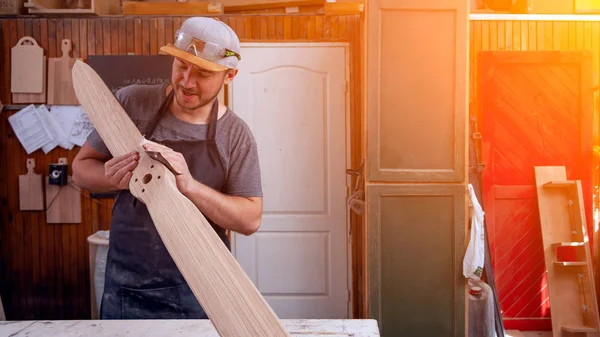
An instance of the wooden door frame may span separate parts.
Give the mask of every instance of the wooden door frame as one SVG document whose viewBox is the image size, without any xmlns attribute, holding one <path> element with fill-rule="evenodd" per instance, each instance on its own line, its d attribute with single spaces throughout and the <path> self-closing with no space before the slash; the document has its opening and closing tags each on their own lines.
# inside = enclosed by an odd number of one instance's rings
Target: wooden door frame
<svg viewBox="0 0 600 337">
<path fill-rule="evenodd" d="M 346 84 L 346 89 L 344 98 L 345 128 L 346 168 L 351 170 L 353 155 L 360 157 L 361 153 L 361 148 L 352 149 L 352 135 L 351 114 L 351 103 L 349 86 L 351 82 L 350 71 L 350 42 L 240 42 L 241 48 L 248 47 L 274 48 L 279 47 L 310 48 L 314 47 L 317 48 L 330 47 L 343 48 L 345 57 L 344 62 L 344 72 Z M 354 243 L 350 232 L 350 228 L 359 228 L 359 224 L 354 222 L 348 211 L 345 213 L 346 253 L 347 283 L 346 284 L 348 296 L 346 307 L 346 314 L 348 318 L 353 318 L 352 310 L 355 298 L 357 299 L 353 286 L 353 259 L 358 258 L 357 256 L 353 256 L 353 249 Z M 353 188 L 352 181 L 352 176 L 346 174 L 346 197 Z M 231 239 L 232 254 L 235 256 L 235 242 L 237 234 L 232 232 Z M 232 97 L 234 85 L 227 86 L 225 95 L 230 99 Z M 232 101 L 228 101 L 227 104 L 235 113 L 235 108 Z M 355 132 L 360 132 L 360 130 L 355 130 Z"/>
<path fill-rule="evenodd" d="M 592 83 L 592 54 L 587 51 L 480 51 L 480 64 L 478 65 L 480 77 L 477 90 L 480 103 L 477 112 L 481 119 L 483 137 L 482 142 L 482 162 L 486 164 L 487 169 L 483 170 L 481 181 L 486 223 L 494 222 L 496 193 L 494 184 L 486 185 L 485 181 L 493 181 L 494 169 L 492 158 L 490 136 L 494 130 L 494 123 L 487 117 L 483 115 L 483 102 L 492 100 L 490 90 L 483 90 L 487 82 L 493 80 L 493 69 L 498 63 L 507 64 L 579 64 L 580 109 L 581 117 L 580 123 L 581 135 L 581 164 L 580 179 L 590 184 L 582 191 L 587 197 L 584 203 L 587 209 L 586 214 L 588 230 L 593 221 L 592 211 L 593 175 L 593 136 L 594 130 L 593 126 L 594 115 Z M 592 238 L 594 260 L 597 261 L 598 248 L 596 242 L 598 233 L 594 231 L 593 225 L 588 237 Z M 535 193 L 535 184 L 530 187 L 519 189 L 520 193 L 525 194 Z M 598 278 L 596 278 L 596 286 L 598 286 Z"/>
</svg>

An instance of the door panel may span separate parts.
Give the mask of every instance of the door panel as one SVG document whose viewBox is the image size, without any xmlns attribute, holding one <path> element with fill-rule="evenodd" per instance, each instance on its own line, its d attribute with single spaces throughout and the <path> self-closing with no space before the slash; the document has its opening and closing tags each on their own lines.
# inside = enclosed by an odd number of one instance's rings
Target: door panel
<svg viewBox="0 0 600 337">
<path fill-rule="evenodd" d="M 368 147 L 369 163 L 369 179 L 373 181 L 390 181 L 463 182 L 466 154 L 465 145 L 467 54 L 467 2 L 406 0 L 401 2 L 381 1 L 374 0 L 370 6 L 369 23 L 368 73 L 369 79 Z"/>
<path fill-rule="evenodd" d="M 369 210 L 369 246 L 375 248 L 370 251 L 370 317 L 379 320 L 382 336 L 393 335 L 401 330 L 403 336 L 464 336 L 464 278 L 462 278 L 462 261 L 465 231 L 464 226 L 455 226 L 465 222 L 465 191 L 462 185 L 415 185 L 409 186 L 373 185 L 368 188 Z"/>
<path fill-rule="evenodd" d="M 346 196 L 346 99 L 345 95 L 346 75 L 346 48 L 340 45 L 296 44 L 244 44 L 242 48 L 242 61 L 232 87 L 232 110 L 247 122 L 257 140 L 264 196 L 263 222 L 259 231 L 251 236 L 234 235 L 233 251 L 237 259 L 280 318 L 348 318 L 348 278 Z"/>
</svg>

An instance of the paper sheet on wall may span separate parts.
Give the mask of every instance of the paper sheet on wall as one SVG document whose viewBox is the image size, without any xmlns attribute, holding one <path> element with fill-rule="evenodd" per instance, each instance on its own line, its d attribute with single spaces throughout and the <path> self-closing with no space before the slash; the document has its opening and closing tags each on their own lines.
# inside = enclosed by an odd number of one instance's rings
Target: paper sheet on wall
<svg viewBox="0 0 600 337">
<path fill-rule="evenodd" d="M 53 150 L 56 146 L 60 146 L 66 149 L 69 147 L 69 143 L 67 135 L 65 134 L 55 118 L 51 115 L 49 111 L 45 105 L 41 105 L 37 108 L 39 114 L 42 118 L 43 122 L 52 135 L 53 139 L 52 141 L 42 147 L 45 154 Z"/>
<path fill-rule="evenodd" d="M 15 134 L 24 148 L 27 154 L 29 154 L 41 148 L 47 144 L 53 141 L 53 137 L 50 131 L 47 127 L 35 106 L 31 104 L 9 117 L 8 120 Z"/>
<path fill-rule="evenodd" d="M 69 140 L 75 144 L 81 147 L 86 142 L 87 138 L 94 128 L 92 123 L 89 120 L 83 108 L 80 108 L 80 112 L 72 130 Z"/>
<path fill-rule="evenodd" d="M 55 105 L 50 108 L 50 113 L 54 119 L 58 122 L 65 135 L 66 141 L 68 144 L 68 150 L 72 149 L 75 144 L 69 140 L 74 126 L 81 112 L 81 107 L 77 106 L 69 106 Z"/>
</svg>

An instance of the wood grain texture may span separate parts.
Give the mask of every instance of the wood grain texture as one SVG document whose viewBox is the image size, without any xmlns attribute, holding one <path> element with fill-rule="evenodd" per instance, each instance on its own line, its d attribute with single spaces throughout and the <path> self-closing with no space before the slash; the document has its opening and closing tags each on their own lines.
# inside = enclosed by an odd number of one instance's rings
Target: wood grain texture
<svg viewBox="0 0 600 337">
<path fill-rule="evenodd" d="M 8 336 L 21 337 L 25 336 L 32 337 L 50 336 L 59 334 L 65 337 L 85 336 L 110 337 L 116 336 L 125 332 L 129 337 L 147 337 L 170 336 L 175 332 L 179 337 L 219 337 L 218 333 L 208 320 L 149 320 L 127 321 L 92 320 L 90 321 L 38 321 L 0 322 L 0 334 Z M 290 319 L 281 321 L 292 337 L 380 337 L 376 320 L 345 320 Z"/>
<path fill-rule="evenodd" d="M 32 37 L 25 36 L 18 40 L 16 45 L 11 48 L 11 70 L 13 75 L 11 78 L 11 91 L 14 93 L 42 93 L 45 85 L 43 81 L 43 71 L 44 51 Z"/>
<path fill-rule="evenodd" d="M 489 51 L 566 51 L 585 50 L 592 54 L 591 59 L 592 69 L 586 72 L 594 86 L 600 82 L 600 22 L 554 21 L 518 21 L 475 20 L 471 22 L 470 46 L 471 44 L 470 101 L 472 109 L 471 113 L 479 119 L 481 128 L 483 119 L 482 113 L 483 93 L 480 86 L 488 67 L 482 67 L 482 52 Z M 505 324 L 508 329 L 531 330 L 550 330 L 550 315 L 545 306 L 540 308 L 539 296 L 547 294 L 547 288 L 539 284 L 544 268 L 541 258 L 541 234 L 539 229 L 536 227 L 527 233 L 529 238 L 521 236 L 516 244 L 538 245 L 535 255 L 531 255 L 525 269 L 523 263 L 517 263 L 504 277 L 515 277 L 519 286 L 505 285 L 509 294 L 501 295 L 501 300 L 515 304 L 515 309 L 522 305 L 516 302 L 520 298 L 524 303 L 539 302 L 536 307 L 520 315 L 528 315 L 537 309 L 536 317 L 516 317 L 512 319 L 505 315 Z M 489 204 L 485 205 L 488 230 L 494 230 L 494 223 L 488 220 L 503 217 L 507 230 L 511 230 L 513 224 L 536 213 L 535 199 L 525 197 L 510 200 L 502 196 L 502 201 L 508 209 L 515 209 L 516 213 L 511 214 L 494 211 L 494 207 Z M 596 167 L 593 173 L 593 183 L 583 182 L 583 189 L 597 186 L 600 179 L 600 172 L 598 164 L 598 157 L 594 157 L 591 167 Z M 599 144 L 598 119 L 598 107 L 596 106 L 593 113 L 593 121 L 588 123 L 594 130 L 594 144 Z M 519 253 L 510 250 L 510 239 L 505 242 L 509 249 L 500 255 L 492 249 L 492 260 L 497 261 Z M 594 244 L 597 240 L 597 233 L 590 233 L 594 254 L 594 263 L 598 266 L 598 245 Z M 596 202 L 591 206 L 597 209 L 600 190 L 596 189 L 594 193 Z M 500 179 L 516 177 L 510 173 L 498 173 Z M 589 208 L 588 213 L 588 224 L 592 224 L 591 217 L 592 207 Z M 537 235 L 537 242 L 531 242 L 531 235 Z M 488 201 L 494 198 L 491 194 L 483 200 Z M 531 254 L 530 250 L 522 252 L 524 256 Z M 524 278 L 530 272 L 537 275 Z M 491 169 L 489 159 L 484 159 Z M 518 236 L 518 230 L 512 234 Z M 574 102 L 571 107 L 578 106 Z M 510 146 L 504 149 L 511 150 Z"/>
<path fill-rule="evenodd" d="M 45 84 L 41 93 L 13 93 L 12 98 L 12 103 L 17 104 L 24 103 L 22 104 L 37 103 L 45 103 L 47 99 L 47 85 Z M 47 58 L 45 55 L 43 58 L 42 82 L 46 83 L 47 79 Z"/>
<path fill-rule="evenodd" d="M 567 185 L 554 182 L 567 182 L 567 169 L 563 166 L 535 166 L 535 174 L 540 223 L 543 240 L 543 247 L 551 310 L 553 336 L 558 337 L 563 336 L 563 331 L 583 332 L 588 331 L 598 331 L 600 324 L 598 313 L 598 308 L 590 248 L 585 217 L 581 180 L 570 181 Z M 566 262 L 566 265 L 560 265 L 556 262 L 562 262 L 556 244 L 570 243 L 576 252 L 575 259 Z"/>
<path fill-rule="evenodd" d="M 47 103 L 51 105 L 78 105 L 79 103 L 76 98 L 72 83 L 71 74 L 71 70 L 77 58 L 72 58 L 70 54 L 72 49 L 72 41 L 68 39 L 63 39 L 61 44 L 62 56 L 59 58 L 48 58 L 48 68 Z"/>
<path fill-rule="evenodd" d="M 73 179 L 70 175 L 68 178 L 67 185 L 63 186 L 58 186 L 49 184 L 49 180 L 47 176 L 45 180 L 46 202 L 46 223 L 49 224 L 58 223 L 65 224 L 69 223 L 78 224 L 81 222 L 81 202 L 80 189 L 74 185 Z M 70 237 L 70 234 L 66 237 Z"/>
<path fill-rule="evenodd" d="M 199 15 L 204 14 L 223 14 L 224 10 L 222 4 L 218 2 L 201 1 L 193 2 L 170 2 L 166 1 L 162 2 L 147 2 L 149 3 L 134 1 L 123 1 L 123 15 L 186 15 L 195 14 Z"/>
<path fill-rule="evenodd" d="M 75 93 L 83 109 L 93 124 L 109 150 L 114 157 L 121 156 L 133 151 L 143 152 L 142 143 L 143 137 L 135 125 L 100 77 L 92 68 L 82 61 L 76 61 L 72 70 L 73 85 L 75 90 Z M 103 98 L 104 102 L 99 103 L 98 97 Z M 89 85 L 92 87 L 85 87 Z"/>
<path fill-rule="evenodd" d="M 48 175 L 48 164 L 57 162 L 58 158 L 67 157 L 70 163 L 80 149 L 76 146 L 71 152 L 58 147 L 45 156 L 40 150 L 27 157 L 6 120 L 16 111 L 4 110 L 0 115 L 0 161 L 8 165 L 0 165 L 0 221 L 7 226 L 0 226 L 1 244 L 0 292 L 9 319 L 84 319 L 90 317 L 89 270 L 87 237 L 98 230 L 109 230 L 113 199 L 95 199 L 86 191 L 82 191 L 81 203 L 82 221 L 80 225 L 60 224 L 46 225 L 44 212 L 19 212 L 18 207 L 18 176 L 25 172 L 23 167 L 26 157 L 35 158 L 41 176 Z M 61 57 L 60 40 L 70 37 L 73 48 L 72 57 L 86 60 L 89 55 L 151 54 L 156 46 L 173 41 L 174 32 L 187 17 L 72 17 L 0 18 L 0 71 L 4 76 L 0 77 L 0 99 L 5 105 L 12 104 L 10 88 L 10 49 L 22 37 L 30 32 L 49 57 Z M 218 17 L 234 29 L 242 42 L 268 41 L 347 42 L 350 47 L 350 141 L 352 147 L 351 168 L 358 168 L 363 157 L 363 99 L 361 94 L 362 76 L 363 27 L 361 15 L 340 16 L 336 23 L 321 15 L 299 15 L 303 20 L 276 14 L 259 16 L 254 21 L 250 15 L 226 15 Z M 363 216 L 353 214 L 351 218 L 352 262 L 352 310 L 354 317 L 366 317 L 365 228 Z M 356 177 L 352 177 L 351 187 L 355 185 Z M 164 31 L 160 26 L 164 18 Z M 144 25 L 149 29 L 143 34 Z"/>
<path fill-rule="evenodd" d="M 42 177 L 34 172 L 35 164 L 35 159 L 27 159 L 27 174 L 19 176 L 19 194 L 20 210 L 44 210 L 42 186 Z"/>
<path fill-rule="evenodd" d="M 477 112 L 483 137 L 482 146 L 482 161 L 486 163 L 486 168 L 482 174 L 484 207 L 486 214 L 486 222 L 499 299 L 507 329 L 549 329 L 551 311 L 543 258 L 542 232 L 539 225 L 535 195 L 525 195 L 520 192 L 535 185 L 534 165 L 566 165 L 569 178 L 583 180 L 586 210 L 590 212 L 592 204 L 592 110 L 590 106 L 593 100 L 590 94 L 591 54 L 586 52 L 541 50 L 523 52 L 498 50 L 481 52 L 479 56 L 478 79 L 480 96 L 477 102 Z M 498 38 L 494 43 L 498 44 L 505 39 Z M 587 222 L 591 231 L 591 222 Z"/>
<path fill-rule="evenodd" d="M 134 196 L 145 203 L 160 236 L 176 264 L 221 337 L 248 336 L 288 336 L 274 312 L 197 207 L 178 190 L 173 173 L 165 166 L 147 155 L 141 146 L 143 138 L 139 131 L 108 88 L 93 69 L 82 61 L 77 61 L 73 68 L 73 83 L 76 94 L 83 108 L 114 157 L 134 151 L 140 153 L 139 164 L 133 172 L 129 187 Z"/>
</svg>

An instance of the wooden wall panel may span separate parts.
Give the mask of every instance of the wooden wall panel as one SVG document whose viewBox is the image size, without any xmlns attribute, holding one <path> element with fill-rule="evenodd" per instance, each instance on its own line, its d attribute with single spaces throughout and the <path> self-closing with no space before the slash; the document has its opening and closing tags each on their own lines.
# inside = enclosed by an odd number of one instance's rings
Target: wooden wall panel
<svg viewBox="0 0 600 337">
<path fill-rule="evenodd" d="M 70 151 L 56 149 L 45 155 L 41 150 L 27 156 L 6 119 L 16 111 L 4 110 L 0 115 L 0 163 L 7 163 L 0 166 L 0 242 L 1 246 L 0 291 L 8 319 L 84 319 L 90 316 L 88 249 L 86 238 L 96 231 L 109 228 L 112 199 L 91 199 L 88 193 L 82 193 L 82 224 L 46 224 L 44 212 L 19 212 L 17 175 L 26 173 L 25 158 L 36 158 L 36 173 L 47 175 L 48 164 L 57 162 L 59 157 L 67 157 L 71 163 L 79 148 Z M 142 54 L 156 54 L 160 46 L 173 40 L 175 31 L 186 18 L 179 17 L 98 17 L 94 18 L 20 18 L 0 19 L 0 100 L 4 105 L 11 104 L 10 83 L 10 49 L 22 35 L 32 34 L 43 48 L 47 57 L 59 57 L 61 38 L 71 38 L 73 42 L 73 56 L 87 59 L 87 55 Z M 361 144 L 362 114 L 361 75 L 362 19 L 359 15 L 339 16 L 301 15 L 295 16 L 225 15 L 219 18 L 232 27 L 237 33 L 241 41 L 311 41 L 342 41 L 350 43 L 350 80 L 352 168 L 358 168 L 362 158 Z M 364 315 L 364 278 L 363 237 L 364 229 L 362 217 L 351 213 L 353 248 L 353 310 L 357 318 Z"/>
<path fill-rule="evenodd" d="M 478 117 L 480 130 L 487 115 L 481 115 L 483 99 L 483 95 L 480 91 L 481 81 L 488 69 L 481 67 L 481 51 L 589 51 L 592 55 L 591 59 L 592 67 L 592 86 L 597 86 L 600 81 L 600 21 L 535 21 L 535 16 L 531 16 L 532 20 L 471 20 L 470 48 L 471 52 L 470 93 L 471 113 Z M 513 317 L 513 313 L 507 312 L 505 316 L 505 323 L 509 329 L 534 330 L 541 330 L 550 328 L 549 314 L 545 311 L 546 321 L 536 312 L 528 319 L 506 319 Z M 594 97 L 594 122 L 588 126 L 594 134 L 594 145 L 599 144 L 598 135 L 598 90 Z M 521 287 L 515 289 L 498 300 L 509 302 L 514 298 L 525 298 L 527 291 Z M 592 207 L 586 209 L 588 221 L 593 222 L 592 211 L 598 208 L 598 189 L 594 187 L 594 201 Z M 594 264 L 598 266 L 598 233 L 591 232 L 591 243 L 595 253 Z M 599 181 L 598 158 L 596 157 L 589 170 L 594 170 L 593 186 L 597 186 Z M 496 285 L 500 289 L 508 284 L 502 284 L 504 276 L 497 273 Z M 491 256 L 495 263 L 501 258 L 492 247 Z M 536 291 L 543 295 L 546 290 L 539 287 Z M 488 216 L 493 216 L 493 209 L 487 209 Z M 530 201 L 515 200 L 523 205 Z M 597 228 L 594 224 L 587 223 L 590 228 Z M 515 256 L 516 250 L 513 246 L 511 253 Z M 537 311 L 543 311 L 544 307 L 540 306 Z M 526 213 L 529 209 L 523 208 L 522 212 Z M 570 19 L 576 20 L 577 16 L 571 16 Z M 537 244 L 534 239 L 530 245 Z M 514 218 L 509 226 L 513 227 Z M 592 190 L 588 183 L 587 189 Z M 484 132 L 483 137 L 489 137 Z"/>
<path fill-rule="evenodd" d="M 600 81 L 600 21 L 515 21 L 509 20 L 503 21 L 471 20 L 470 47 L 471 66 L 470 79 L 470 101 L 473 106 L 473 111 L 479 112 L 479 96 L 478 92 L 480 77 L 480 52 L 501 50 L 514 51 L 568 51 L 587 50 L 592 52 L 593 72 L 594 85 L 598 85 Z"/>
</svg>

